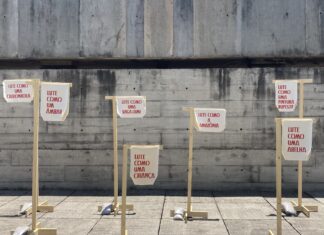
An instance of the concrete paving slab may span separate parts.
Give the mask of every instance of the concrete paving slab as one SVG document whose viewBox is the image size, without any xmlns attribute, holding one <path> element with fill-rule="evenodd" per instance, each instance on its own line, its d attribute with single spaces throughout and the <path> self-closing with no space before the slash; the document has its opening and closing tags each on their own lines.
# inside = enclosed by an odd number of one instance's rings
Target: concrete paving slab
<svg viewBox="0 0 324 235">
<path fill-rule="evenodd" d="M 135 203 L 140 202 L 140 203 L 144 202 L 157 203 L 164 203 L 162 202 L 166 199 L 165 198 L 164 196 L 146 196 L 142 195 L 132 196 L 127 195 L 127 202 L 130 203 Z M 121 202 L 122 198 L 120 196 L 119 198 L 119 202 Z"/>
<path fill-rule="evenodd" d="M 223 218 L 224 219 L 233 219 L 252 220 L 273 219 L 275 219 L 275 211 L 267 202 L 263 203 L 236 203 L 218 202 L 218 207 Z"/>
<path fill-rule="evenodd" d="M 97 223 L 97 219 L 87 219 L 73 218 L 55 219 L 51 218 L 47 218 L 45 219 L 41 219 L 38 221 L 42 223 L 42 227 L 51 228 L 56 228 L 58 234 L 64 234 L 68 235 L 71 234 L 84 235 L 88 234 L 95 225 Z"/>
<path fill-rule="evenodd" d="M 127 213 L 126 218 L 139 219 L 150 219 L 148 218 L 155 219 L 160 219 L 161 217 L 163 207 L 163 203 L 149 202 L 146 203 L 142 202 L 136 202 L 138 203 L 134 203 L 135 214 L 132 212 L 131 211 Z M 106 219 L 113 218 L 115 217 L 111 215 L 112 216 L 104 216 L 101 218 Z M 120 218 L 120 212 L 119 215 L 116 217 L 115 218 Z"/>
<path fill-rule="evenodd" d="M 54 205 L 55 206 L 59 204 L 61 202 L 68 198 L 68 196 L 72 194 L 73 191 L 71 190 L 42 190 L 41 192 L 40 190 L 39 202 L 45 201 L 47 200 L 48 201 L 50 205 Z M 21 203 L 25 203 L 33 201 L 32 200 L 31 192 L 27 192 L 14 200 Z"/>
<path fill-rule="evenodd" d="M 158 234 L 159 227 L 160 221 L 159 219 L 127 219 L 126 222 L 126 227 L 128 231 L 128 235 L 137 235 L 141 234 L 150 235 L 154 235 Z M 101 220 L 97 223 L 89 234 L 90 235 L 100 235 L 104 234 L 115 235 L 120 235 L 120 231 L 121 227 L 120 226 L 121 220 L 119 219 L 114 219 L 110 220 Z"/>
<path fill-rule="evenodd" d="M 18 198 L 20 196 L 24 194 L 26 192 L 22 191 L 14 191 L 0 190 L 0 203 L 4 202 L 8 202 Z"/>
<path fill-rule="evenodd" d="M 276 221 L 274 220 L 225 220 L 225 224 L 229 232 L 229 234 L 234 235 L 268 235 L 268 230 L 270 229 L 275 232 L 276 230 Z M 283 231 L 282 231 L 284 235 L 297 235 L 298 233 L 285 221 L 283 221 Z"/>
<path fill-rule="evenodd" d="M 63 201 L 68 197 L 66 196 L 40 196 L 39 198 L 39 202 L 48 201 L 49 205 L 51 205 L 55 206 L 62 202 Z M 32 196 L 21 196 L 14 200 L 14 202 L 19 202 L 21 204 L 25 203 L 32 202 Z"/>
<path fill-rule="evenodd" d="M 237 203 L 266 203 L 266 201 L 263 197 L 255 196 L 247 197 L 249 196 L 230 196 L 228 197 L 215 197 L 215 201 L 218 203 Z"/>
<path fill-rule="evenodd" d="M 199 234 L 210 235 L 220 234 L 224 235 L 228 233 L 222 220 L 218 221 L 213 221 L 199 220 L 189 221 L 187 224 L 182 221 L 175 221 L 171 219 L 163 219 L 161 223 L 159 235 L 195 235 Z"/>
<path fill-rule="evenodd" d="M 324 220 L 324 205 L 320 202 L 313 198 L 305 197 L 303 199 L 303 205 L 318 206 L 318 212 L 312 212 L 310 218 L 316 220 Z M 296 217 L 287 217 L 285 218 L 289 221 L 298 220 L 309 219 L 302 213 L 298 213 L 300 214 Z M 270 203 L 273 208 L 276 208 L 276 198 L 266 198 L 266 200 Z M 286 197 L 281 200 L 284 202 L 290 202 L 292 201 L 297 202 L 297 199 L 293 197 Z"/>
<path fill-rule="evenodd" d="M 19 217 L 23 218 L 25 217 L 24 215 L 20 216 L 18 216 L 18 213 L 20 209 L 20 205 L 24 204 L 20 201 L 18 201 L 14 200 L 0 207 L 0 219 L 3 218 L 10 218 Z M 45 213 L 38 213 L 37 216 L 39 218 Z"/>
<path fill-rule="evenodd" d="M 64 201 L 67 202 L 92 202 L 96 204 L 98 206 L 103 204 L 104 203 L 109 203 L 113 202 L 113 197 L 111 196 L 70 196 Z"/>
<path fill-rule="evenodd" d="M 320 205 L 316 204 L 318 207 L 318 212 L 312 212 L 309 218 L 307 217 L 302 213 L 301 213 L 296 217 L 286 217 L 287 221 L 292 222 L 292 221 L 301 220 L 306 220 L 304 221 L 313 220 L 319 220 L 324 221 L 324 205 Z M 323 222 L 323 226 L 324 228 L 324 224 Z"/>
<path fill-rule="evenodd" d="M 28 226 L 31 224 L 31 220 L 29 217 L 28 219 L 22 218 L 0 218 L 0 224 L 1 234 L 8 235 L 10 234 L 10 231 L 14 231 L 17 227 L 22 226 Z"/>
<path fill-rule="evenodd" d="M 97 204 L 92 202 L 62 202 L 62 203 L 58 205 L 55 209 L 53 213 L 48 213 L 44 215 L 44 218 L 69 219 L 67 218 L 84 219 L 98 219 L 102 216 L 97 212 Z"/>
<path fill-rule="evenodd" d="M 253 193 L 248 194 L 230 193 L 227 197 L 225 193 L 202 192 L 193 192 L 193 202 L 192 206 L 194 211 L 207 211 L 209 215 L 209 220 L 198 220 L 190 221 L 186 224 L 182 221 L 174 221 L 170 216 L 170 210 L 176 207 L 186 207 L 186 191 L 172 191 L 129 190 L 128 203 L 134 203 L 136 215 L 128 214 L 126 223 L 130 235 L 146 234 L 175 235 L 206 234 L 252 235 L 267 234 L 268 229 L 276 229 L 276 212 L 274 208 L 277 199 L 269 194 L 261 194 L 257 195 Z M 46 197 L 57 204 L 53 213 L 38 213 L 39 220 L 44 226 L 58 228 L 58 234 L 68 235 L 73 234 L 85 234 L 98 235 L 106 234 L 115 235 L 120 234 L 120 216 L 101 216 L 97 211 L 97 206 L 107 198 L 112 200 L 112 196 L 109 192 L 93 191 L 77 191 L 67 194 L 58 191 L 56 197 L 53 193 Z M 297 217 L 283 217 L 283 235 L 290 235 L 300 234 L 305 235 L 324 235 L 324 204 L 316 198 L 321 198 L 324 193 L 314 191 L 313 194 L 305 195 L 304 202 L 319 206 L 319 212 L 311 214 L 311 218 L 306 218 L 302 213 Z M 29 200 L 30 196 L 25 194 L 17 194 L 4 191 L 0 199 L 0 234 L 7 234 L 16 227 L 30 225 L 32 217 L 15 217 L 21 203 Z M 295 199 L 293 194 L 286 194 L 285 200 Z"/>
<path fill-rule="evenodd" d="M 208 213 L 208 218 L 212 220 L 221 219 L 218 209 L 215 203 L 192 203 L 192 210 L 195 211 L 207 211 Z M 180 207 L 186 209 L 187 204 L 186 203 L 176 202 L 166 202 L 164 206 L 163 214 L 162 218 L 165 219 L 172 219 L 170 216 L 170 210 L 174 210 L 175 208 Z"/>
<path fill-rule="evenodd" d="M 163 203 L 163 202 L 165 198 L 165 191 L 163 190 L 129 190 L 127 193 L 127 201 L 130 202 L 159 202 Z M 119 197 L 120 202 L 121 201 L 121 197 Z"/>
<path fill-rule="evenodd" d="M 292 221 L 290 220 L 289 222 L 300 234 L 305 235 L 323 235 L 324 233 L 324 226 L 323 219 L 321 220 L 306 219 L 304 220 L 298 220 Z"/>
<path fill-rule="evenodd" d="M 312 205 L 320 205 L 320 202 L 313 198 L 305 197 L 303 197 L 303 204 Z M 292 201 L 296 202 L 299 200 L 295 197 L 282 197 L 282 201 L 285 202 L 285 201 L 289 202 Z M 265 198 L 270 204 L 275 205 L 276 203 L 276 198 L 274 197 L 270 197 L 272 198 Z"/>
<path fill-rule="evenodd" d="M 324 204 L 324 192 L 314 191 L 313 192 L 311 191 L 309 192 L 308 192 L 311 196 L 315 198 L 315 200 L 316 200 Z"/>
<path fill-rule="evenodd" d="M 193 191 L 192 194 L 192 202 L 195 203 L 215 203 L 212 192 L 208 191 Z M 166 202 L 187 202 L 187 191 L 167 191 L 166 194 Z"/>
</svg>

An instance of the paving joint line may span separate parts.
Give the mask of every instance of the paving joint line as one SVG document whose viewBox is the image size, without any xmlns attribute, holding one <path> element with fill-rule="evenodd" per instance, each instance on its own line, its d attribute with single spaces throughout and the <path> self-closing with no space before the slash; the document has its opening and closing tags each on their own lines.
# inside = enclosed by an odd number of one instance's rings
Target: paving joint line
<svg viewBox="0 0 324 235">
<path fill-rule="evenodd" d="M 74 190 L 69 194 L 64 198 L 64 199 L 54 206 L 54 208 L 58 206 L 66 200 L 67 200 L 67 198 L 73 194 L 76 190 Z M 41 213 L 43 214 L 39 217 L 37 218 L 40 219 L 48 213 L 46 211 L 45 213 Z"/>
<path fill-rule="evenodd" d="M 315 197 L 311 194 L 307 192 L 302 192 L 308 196 L 321 204 L 324 204 L 324 203 L 320 201 Z"/>
<path fill-rule="evenodd" d="M 162 209 L 161 214 L 159 225 L 158 230 L 158 235 L 160 234 L 161 225 L 163 217 L 164 210 L 165 206 L 166 198 L 166 191 L 164 191 L 164 197 Z"/>
<path fill-rule="evenodd" d="M 215 193 L 216 192 L 212 191 L 212 195 L 216 206 L 219 213 L 222 221 L 228 234 L 229 235 L 230 235 L 229 229 L 228 228 L 223 217 L 218 205 L 216 200 L 215 197 Z"/>
<path fill-rule="evenodd" d="M 92 226 L 87 234 L 90 234 L 93 230 L 96 225 L 102 220 L 103 216 L 102 214 L 100 217 L 93 226 Z"/>
<path fill-rule="evenodd" d="M 281 215 L 282 219 L 288 223 L 293 229 L 294 230 L 300 235 L 302 235 L 292 224 L 292 223 L 287 220 L 286 217 Z M 277 212 L 277 211 L 275 207 L 264 197 L 263 197 L 270 206 L 271 207 L 275 210 L 276 214 Z"/>
</svg>

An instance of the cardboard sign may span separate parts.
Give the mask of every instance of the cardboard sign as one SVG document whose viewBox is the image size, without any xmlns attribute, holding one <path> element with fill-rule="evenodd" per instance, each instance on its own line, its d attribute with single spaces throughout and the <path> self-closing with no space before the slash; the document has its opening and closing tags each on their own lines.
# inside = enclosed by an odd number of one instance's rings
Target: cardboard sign
<svg viewBox="0 0 324 235">
<path fill-rule="evenodd" d="M 153 145 L 151 146 L 132 146 L 130 149 L 130 175 L 135 185 L 153 185 L 158 175 L 159 157 L 159 145 Z"/>
<path fill-rule="evenodd" d="M 282 153 L 285 159 L 285 160 L 304 161 L 308 161 L 310 156 L 312 145 L 312 133 L 313 119 L 282 119 Z"/>
<path fill-rule="evenodd" d="M 117 107 L 117 114 L 122 118 L 143 118 L 146 113 L 146 98 L 142 96 L 118 96 L 120 97 L 116 97 Z"/>
<path fill-rule="evenodd" d="M 66 118 L 69 112 L 70 89 L 70 83 L 53 83 L 41 82 L 41 101 L 40 112 L 42 117 L 44 121 L 64 121 Z"/>
<path fill-rule="evenodd" d="M 224 131 L 226 122 L 226 110 L 224 109 L 201 108 L 200 108 L 194 108 L 195 120 L 195 126 L 197 131 L 204 132 L 220 132 Z"/>
<path fill-rule="evenodd" d="M 276 92 L 275 98 L 275 102 L 276 106 L 280 113 L 281 112 L 292 112 L 294 111 L 298 101 L 297 102 L 298 95 L 297 97 L 298 88 L 297 81 L 276 81 L 275 84 L 275 94 Z"/>
<path fill-rule="evenodd" d="M 3 83 L 3 95 L 6 102 L 11 103 L 18 103 L 25 102 L 30 103 L 33 99 L 34 94 L 33 92 L 33 88 L 31 84 L 26 84 L 28 83 L 26 82 L 31 80 L 22 79 L 20 80 L 4 80 Z"/>
</svg>

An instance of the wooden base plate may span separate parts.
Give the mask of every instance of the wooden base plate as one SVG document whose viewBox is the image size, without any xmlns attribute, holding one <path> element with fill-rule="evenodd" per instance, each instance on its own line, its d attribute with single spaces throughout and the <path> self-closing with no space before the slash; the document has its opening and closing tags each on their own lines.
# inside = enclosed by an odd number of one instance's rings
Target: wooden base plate
<svg viewBox="0 0 324 235">
<path fill-rule="evenodd" d="M 48 205 L 48 201 L 46 201 L 39 203 L 39 205 L 37 207 L 37 212 L 54 212 L 54 206 L 52 206 Z M 32 207 L 28 209 L 27 208 L 25 216 L 27 217 L 28 215 L 32 214 Z"/>
<path fill-rule="evenodd" d="M 114 206 L 112 212 L 114 212 L 114 216 L 115 216 L 119 213 L 118 212 L 122 210 L 122 205 L 116 204 L 118 205 Z M 126 204 L 126 211 L 134 211 L 134 205 L 132 204 Z M 103 208 L 103 206 L 98 206 L 98 212 L 101 212 Z"/>
<path fill-rule="evenodd" d="M 188 211 L 184 211 L 184 219 L 186 223 L 189 220 L 199 219 L 203 219 L 207 220 L 208 218 L 208 212 L 202 211 L 192 211 L 188 213 L 186 212 Z M 170 210 L 170 217 L 174 217 L 175 213 L 175 210 Z"/>
<path fill-rule="evenodd" d="M 297 212 L 302 212 L 305 216 L 310 217 L 310 213 L 313 212 L 318 212 L 318 207 L 316 206 L 309 206 L 301 205 L 303 206 L 298 206 L 298 204 L 292 201 L 291 203 L 292 203 L 294 207 Z"/>
</svg>

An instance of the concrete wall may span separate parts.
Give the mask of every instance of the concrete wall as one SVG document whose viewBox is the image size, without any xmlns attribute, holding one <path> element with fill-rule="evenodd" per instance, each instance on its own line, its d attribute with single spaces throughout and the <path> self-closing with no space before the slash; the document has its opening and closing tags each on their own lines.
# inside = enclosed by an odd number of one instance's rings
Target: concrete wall
<svg viewBox="0 0 324 235">
<path fill-rule="evenodd" d="M 183 58 L 192 57 L 196 58 L 213 57 L 310 57 L 323 56 L 324 52 L 324 2 L 320 0 L 170 0 L 64 0 L 57 1 L 47 0 L 0 0 L 0 58 L 82 58 L 86 57 L 105 58 Z"/>
<path fill-rule="evenodd" d="M 118 119 L 119 147 L 124 143 L 159 144 L 165 145 L 161 153 L 158 179 L 153 188 L 186 188 L 187 173 L 188 115 L 180 110 L 184 106 L 215 107 L 226 108 L 228 112 L 226 131 L 220 134 L 194 133 L 194 168 L 193 173 L 194 189 L 250 188 L 259 187 L 264 189 L 274 187 L 275 175 L 275 160 L 274 117 L 279 116 L 274 104 L 274 92 L 273 79 L 314 78 L 314 84 L 305 86 L 305 115 L 318 118 L 314 128 L 313 151 L 310 161 L 305 163 L 304 172 L 305 187 L 314 187 L 324 185 L 324 120 L 323 116 L 324 102 L 324 68 L 257 68 L 253 69 L 203 69 L 169 70 L 10 70 L 0 71 L 0 80 L 16 78 L 38 78 L 51 81 L 65 81 L 72 82 L 70 114 L 64 123 L 40 122 L 40 178 L 42 187 L 50 188 L 111 189 L 113 185 L 112 134 L 111 103 L 104 100 L 104 95 L 147 95 L 147 114 L 144 119 Z M 0 99 L 0 188 L 31 188 L 32 127 L 32 104 L 9 104 Z M 283 182 L 292 187 L 296 186 L 297 175 L 295 163 L 284 161 Z M 289 116 L 298 116 L 296 112 Z"/>
</svg>

